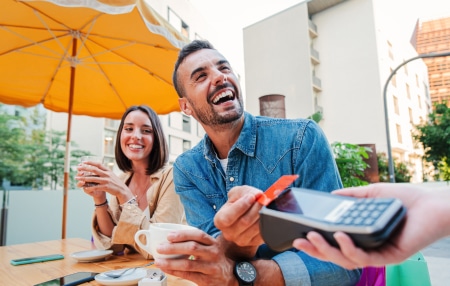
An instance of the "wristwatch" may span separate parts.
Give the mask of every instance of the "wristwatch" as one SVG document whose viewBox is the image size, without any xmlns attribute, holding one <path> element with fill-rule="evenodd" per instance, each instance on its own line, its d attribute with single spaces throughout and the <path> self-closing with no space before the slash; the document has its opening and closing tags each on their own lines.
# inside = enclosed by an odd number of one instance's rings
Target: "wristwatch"
<svg viewBox="0 0 450 286">
<path fill-rule="evenodd" d="M 234 270 L 234 274 L 238 281 L 239 285 L 240 286 L 253 286 L 256 279 L 257 274 L 256 269 L 250 262 L 246 261 L 240 261 L 235 264 Z"/>
</svg>

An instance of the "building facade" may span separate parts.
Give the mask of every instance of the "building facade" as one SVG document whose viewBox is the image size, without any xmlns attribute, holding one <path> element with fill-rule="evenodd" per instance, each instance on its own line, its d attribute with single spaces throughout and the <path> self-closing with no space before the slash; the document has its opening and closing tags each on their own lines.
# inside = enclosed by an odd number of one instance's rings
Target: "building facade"
<svg viewBox="0 0 450 286">
<path fill-rule="evenodd" d="M 450 17 L 442 17 L 444 18 L 428 19 L 418 19 L 412 38 L 412 43 L 419 54 L 439 53 L 450 52 Z M 443 57 L 425 58 L 424 61 L 428 68 L 429 83 L 430 95 L 432 103 L 438 103 L 447 102 L 448 106 L 450 106 L 450 56 Z"/>
<path fill-rule="evenodd" d="M 383 90 L 387 79 L 394 69 L 408 59 L 418 55 L 410 43 L 399 41 L 395 35 L 389 33 L 389 26 L 384 22 L 383 13 L 390 1 L 354 0 L 334 0 L 327 1 L 314 0 L 307 2 L 303 2 L 254 24 L 244 28 L 244 50 L 246 97 L 246 109 L 253 114 L 262 114 L 263 107 L 275 103 L 266 101 L 269 95 L 278 95 L 277 109 L 282 110 L 287 118 L 308 117 L 319 113 L 321 118 L 320 125 L 331 142 L 342 142 L 354 144 L 374 144 L 377 153 L 387 152 L 387 140 Z M 423 181 L 422 156 L 423 152 L 415 146 L 411 133 L 413 126 L 426 117 L 430 108 L 426 67 L 422 60 L 417 60 L 401 68 L 387 85 L 386 97 L 389 132 L 393 158 L 410 164 L 413 175 L 412 182 Z"/>
</svg>

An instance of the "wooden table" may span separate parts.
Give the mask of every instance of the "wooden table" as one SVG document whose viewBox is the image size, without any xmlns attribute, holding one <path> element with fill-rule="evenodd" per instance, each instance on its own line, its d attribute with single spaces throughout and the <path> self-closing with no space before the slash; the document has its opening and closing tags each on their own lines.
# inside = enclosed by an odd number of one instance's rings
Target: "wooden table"
<svg viewBox="0 0 450 286">
<path fill-rule="evenodd" d="M 26 244 L 20 244 L 0 247 L 0 285 L 29 286 L 66 275 L 82 271 L 91 272 L 99 272 L 129 267 L 146 265 L 145 264 L 151 261 L 145 259 L 139 254 L 124 255 L 120 256 L 112 255 L 101 261 L 84 263 L 78 261 L 70 256 L 71 253 L 81 251 L 95 249 L 94 245 L 88 240 L 75 238 L 38 242 Z M 37 256 L 50 254 L 63 254 L 65 258 L 61 260 L 50 261 L 31 264 L 14 266 L 9 263 L 11 259 Z M 197 286 L 193 282 L 170 275 L 168 275 L 168 286 Z M 82 285 L 102 285 L 94 280 Z M 154 265 L 148 268 L 156 268 Z"/>
</svg>

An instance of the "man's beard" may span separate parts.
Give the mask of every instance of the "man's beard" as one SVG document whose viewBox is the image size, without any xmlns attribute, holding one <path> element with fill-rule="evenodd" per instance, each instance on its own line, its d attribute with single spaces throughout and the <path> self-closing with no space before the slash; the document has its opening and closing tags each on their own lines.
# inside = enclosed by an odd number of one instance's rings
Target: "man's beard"
<svg viewBox="0 0 450 286">
<path fill-rule="evenodd" d="M 191 107 L 196 115 L 198 121 L 202 124 L 208 126 L 219 126 L 231 123 L 237 120 L 242 117 L 243 113 L 243 107 L 242 100 L 238 98 L 238 106 L 233 106 L 231 110 L 224 115 L 219 115 L 214 109 L 212 105 L 208 105 L 204 108 L 200 109 L 195 108 L 192 102 L 190 101 Z"/>
</svg>

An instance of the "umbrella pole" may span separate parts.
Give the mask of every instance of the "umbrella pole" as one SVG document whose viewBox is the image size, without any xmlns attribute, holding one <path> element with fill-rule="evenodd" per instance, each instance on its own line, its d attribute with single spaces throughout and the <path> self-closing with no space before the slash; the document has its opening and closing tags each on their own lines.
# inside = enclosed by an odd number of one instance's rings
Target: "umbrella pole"
<svg viewBox="0 0 450 286">
<path fill-rule="evenodd" d="M 67 200 L 69 185 L 70 163 L 70 149 L 71 127 L 71 123 L 73 107 L 74 87 L 76 67 L 76 63 L 73 61 L 71 66 L 70 83 L 70 91 L 69 104 L 68 121 L 66 141 L 66 148 L 64 168 L 64 174 L 63 197 L 63 202 L 62 225 L 62 236 L 61 234 L 62 239 L 66 239 L 66 232 L 67 210 Z M 72 59 L 74 59 L 76 55 L 77 49 L 77 40 L 74 36 L 73 40 L 72 53 Z"/>
</svg>

